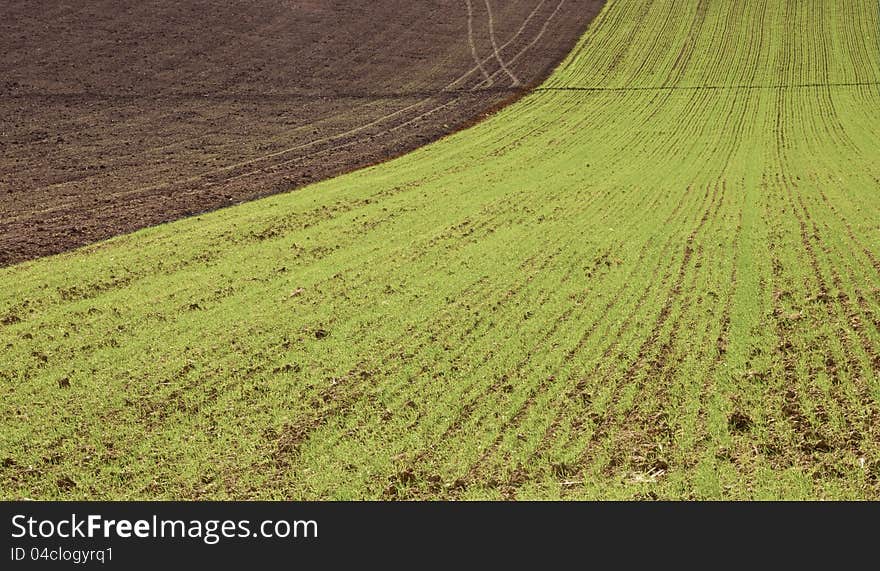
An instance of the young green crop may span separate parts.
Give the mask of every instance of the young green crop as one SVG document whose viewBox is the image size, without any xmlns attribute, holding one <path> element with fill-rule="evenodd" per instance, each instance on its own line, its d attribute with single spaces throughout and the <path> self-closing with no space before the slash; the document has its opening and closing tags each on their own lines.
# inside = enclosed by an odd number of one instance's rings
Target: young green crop
<svg viewBox="0 0 880 571">
<path fill-rule="evenodd" d="M 4 498 L 387 498 L 879 498 L 880 492 L 880 83 L 880 19 L 876 2 L 805 0 L 611 0 L 572 55 L 540 89 L 482 124 L 389 163 L 282 195 L 114 239 L 76 252 L 0 270 L 0 414 L 0 489 Z"/>
</svg>

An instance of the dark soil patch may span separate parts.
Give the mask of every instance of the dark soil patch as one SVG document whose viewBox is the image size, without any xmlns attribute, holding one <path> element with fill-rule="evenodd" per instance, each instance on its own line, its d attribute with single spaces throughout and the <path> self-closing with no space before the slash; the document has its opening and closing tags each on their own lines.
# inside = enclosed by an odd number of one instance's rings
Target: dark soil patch
<svg viewBox="0 0 880 571">
<path fill-rule="evenodd" d="M 742 411 L 736 410 L 728 417 L 728 428 L 731 433 L 744 433 L 750 431 L 753 426 L 753 422 L 751 418 Z"/>
<path fill-rule="evenodd" d="M 137 229 L 291 189 L 397 156 L 470 124 L 497 107 L 514 100 L 547 75 L 574 44 L 603 3 L 599 0 L 493 0 L 494 31 L 506 66 L 520 80 L 516 86 L 494 56 L 485 6 L 474 2 L 473 44 L 492 85 L 477 66 L 470 46 L 466 5 L 458 0 L 438 0 L 434 2 L 330 0 L 261 0 L 245 4 L 198 0 L 187 1 L 80 0 L 59 4 L 16 2 L 6 7 L 0 25 L 0 180 L 0 266 L 63 251 Z"/>
</svg>

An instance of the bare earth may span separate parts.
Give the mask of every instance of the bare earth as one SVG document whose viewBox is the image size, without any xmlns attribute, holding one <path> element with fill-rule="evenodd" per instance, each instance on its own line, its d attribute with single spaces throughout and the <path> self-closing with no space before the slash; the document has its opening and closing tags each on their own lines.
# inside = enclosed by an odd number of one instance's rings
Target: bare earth
<svg viewBox="0 0 880 571">
<path fill-rule="evenodd" d="M 604 3 L 600 0 L 375 0 L 261 0 L 245 4 L 201 0 L 74 0 L 63 3 L 0 0 L 0 202 L 0 266 L 64 251 L 133 230 L 284 191 L 396 156 L 461 128 L 516 97 L 544 78 L 569 50 Z"/>
</svg>

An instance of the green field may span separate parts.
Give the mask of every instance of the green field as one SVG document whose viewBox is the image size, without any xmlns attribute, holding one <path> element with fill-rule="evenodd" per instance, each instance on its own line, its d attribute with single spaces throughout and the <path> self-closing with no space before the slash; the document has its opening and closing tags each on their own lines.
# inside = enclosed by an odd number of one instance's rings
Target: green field
<svg viewBox="0 0 880 571">
<path fill-rule="evenodd" d="M 503 499 L 619 499 L 880 498 L 880 17 L 876 0 L 611 0 L 572 54 L 539 90 L 475 127 L 393 161 L 297 191 L 136 233 L 67 254 L 0 270 L 0 497 L 53 499 Z"/>
</svg>

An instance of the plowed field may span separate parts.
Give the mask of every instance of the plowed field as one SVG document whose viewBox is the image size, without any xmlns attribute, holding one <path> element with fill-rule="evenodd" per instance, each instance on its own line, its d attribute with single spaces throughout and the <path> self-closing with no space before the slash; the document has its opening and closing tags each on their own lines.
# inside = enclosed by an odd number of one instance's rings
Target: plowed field
<svg viewBox="0 0 880 571">
<path fill-rule="evenodd" d="M 6 0 L 0 6 L 0 224 L 0 266 L 66 250 L 140 228 L 283 191 L 396 156 L 463 127 L 539 82 L 570 50 L 603 2 L 599 0 L 438 0 L 432 1 L 376 0 L 260 0 L 256 2 L 93 0 L 53 3 Z"/>
</svg>

